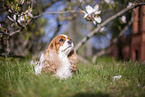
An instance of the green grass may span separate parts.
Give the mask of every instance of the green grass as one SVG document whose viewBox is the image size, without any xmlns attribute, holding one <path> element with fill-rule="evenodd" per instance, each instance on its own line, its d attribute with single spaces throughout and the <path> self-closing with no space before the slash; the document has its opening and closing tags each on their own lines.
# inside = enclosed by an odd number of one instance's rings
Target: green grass
<svg viewBox="0 0 145 97">
<path fill-rule="evenodd" d="M 57 78 L 53 76 L 49 76 L 44 74 L 40 75 L 35 75 L 32 65 L 31 67 L 28 59 L 16 59 L 10 58 L 8 59 L 0 58 L 0 97 L 5 97 L 9 96 L 16 97 L 67 97 L 71 96 L 72 97 L 137 97 L 145 97 L 145 65 L 141 65 L 140 63 L 126 62 L 117 61 L 111 58 L 98 58 L 95 65 L 79 63 L 78 66 L 79 72 L 73 75 L 73 77 L 64 80 L 60 80 Z M 122 78 L 118 80 L 113 81 L 112 76 L 122 75 Z"/>
</svg>

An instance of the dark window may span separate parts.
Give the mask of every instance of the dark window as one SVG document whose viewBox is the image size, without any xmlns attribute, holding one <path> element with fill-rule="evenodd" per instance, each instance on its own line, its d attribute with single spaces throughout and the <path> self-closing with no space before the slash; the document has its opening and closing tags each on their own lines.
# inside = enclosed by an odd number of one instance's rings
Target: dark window
<svg viewBox="0 0 145 97">
<path fill-rule="evenodd" d="M 138 60 L 138 50 L 136 50 L 135 53 L 135 59 Z"/>
</svg>

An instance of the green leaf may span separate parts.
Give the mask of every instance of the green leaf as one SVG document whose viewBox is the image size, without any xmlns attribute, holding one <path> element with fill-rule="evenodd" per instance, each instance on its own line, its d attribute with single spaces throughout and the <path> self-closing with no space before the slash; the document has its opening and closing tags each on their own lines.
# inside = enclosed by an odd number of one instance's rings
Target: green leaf
<svg viewBox="0 0 145 97">
<path fill-rule="evenodd" d="M 40 30 L 40 34 L 44 34 L 44 28 L 41 28 Z"/>
<path fill-rule="evenodd" d="M 39 32 L 37 31 L 36 30 L 35 35 L 39 35 Z"/>
<path fill-rule="evenodd" d="M 121 30 L 121 26 L 119 24 L 118 29 Z"/>
</svg>

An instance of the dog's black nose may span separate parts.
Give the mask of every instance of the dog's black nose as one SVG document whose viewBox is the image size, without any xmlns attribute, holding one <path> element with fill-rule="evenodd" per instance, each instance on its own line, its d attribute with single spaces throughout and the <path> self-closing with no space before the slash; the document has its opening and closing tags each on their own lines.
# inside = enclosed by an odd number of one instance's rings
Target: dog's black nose
<svg viewBox="0 0 145 97">
<path fill-rule="evenodd" d="M 71 44 L 71 41 L 67 41 L 68 44 Z"/>
</svg>

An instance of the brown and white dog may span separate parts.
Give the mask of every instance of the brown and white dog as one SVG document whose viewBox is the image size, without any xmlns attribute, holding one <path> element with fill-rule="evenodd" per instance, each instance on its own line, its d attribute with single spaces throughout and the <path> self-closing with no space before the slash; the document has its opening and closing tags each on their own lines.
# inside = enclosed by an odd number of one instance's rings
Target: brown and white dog
<svg viewBox="0 0 145 97">
<path fill-rule="evenodd" d="M 76 66 L 78 62 L 77 54 L 75 52 L 73 48 L 74 48 L 74 45 L 71 39 L 66 35 L 61 34 L 63 35 L 59 35 L 53 38 L 44 54 L 41 55 L 39 65 L 38 63 L 35 67 L 35 72 L 36 74 L 43 73 L 53 74 L 53 75 L 57 76 L 61 79 L 69 77 L 72 77 L 73 72 L 76 72 L 77 71 L 77 67 Z"/>
</svg>

